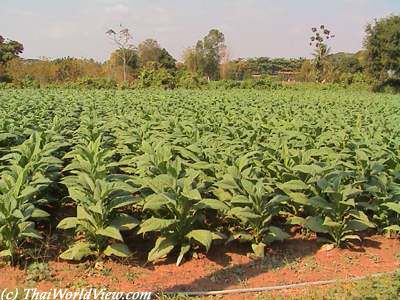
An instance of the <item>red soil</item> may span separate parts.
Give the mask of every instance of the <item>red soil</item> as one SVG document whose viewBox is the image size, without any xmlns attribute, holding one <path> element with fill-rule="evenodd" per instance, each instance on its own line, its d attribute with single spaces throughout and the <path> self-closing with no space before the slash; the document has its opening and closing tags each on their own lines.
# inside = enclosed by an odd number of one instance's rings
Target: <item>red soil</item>
<svg viewBox="0 0 400 300">
<path fill-rule="evenodd" d="M 52 273 L 52 280 L 32 284 L 44 291 L 56 287 L 75 289 L 91 286 L 96 287 L 105 287 L 111 291 L 164 291 L 168 292 L 183 291 L 203 291 L 270 286 L 311 281 L 349 278 L 353 276 L 365 275 L 396 270 L 400 264 L 400 241 L 396 239 L 389 239 L 379 236 L 366 238 L 356 249 L 334 249 L 329 251 L 321 250 L 315 239 L 294 238 L 281 244 L 276 244 L 270 249 L 264 261 L 253 260 L 245 254 L 249 249 L 248 245 L 233 245 L 229 247 L 214 247 L 207 256 L 202 255 L 198 258 L 186 261 L 180 267 L 176 266 L 172 258 L 154 265 L 145 263 L 145 258 L 139 254 L 134 261 L 107 261 L 96 265 L 92 262 L 76 264 L 59 261 L 49 261 L 49 267 Z M 8 266 L 1 266 L 0 288 L 26 287 L 30 283 L 26 281 L 26 271 Z M 228 299 L 254 299 L 255 295 L 241 295 L 235 296 L 229 295 Z"/>
</svg>

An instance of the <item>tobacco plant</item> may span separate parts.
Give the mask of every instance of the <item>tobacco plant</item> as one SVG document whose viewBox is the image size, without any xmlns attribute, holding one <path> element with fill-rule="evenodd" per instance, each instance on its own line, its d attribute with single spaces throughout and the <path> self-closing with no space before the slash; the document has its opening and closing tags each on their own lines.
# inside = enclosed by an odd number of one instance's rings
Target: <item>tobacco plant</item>
<svg viewBox="0 0 400 300">
<path fill-rule="evenodd" d="M 63 170 L 71 174 L 64 178 L 63 182 L 68 188 L 69 196 L 75 203 L 77 207 L 77 217 L 69 217 L 62 220 L 58 225 L 58 229 L 74 229 L 76 233 L 83 233 L 84 239 L 78 240 L 67 250 L 60 255 L 61 258 L 69 260 L 80 260 L 86 256 L 99 255 L 126 257 L 130 255 L 130 251 L 124 242 L 121 231 L 131 230 L 139 224 L 138 220 L 131 216 L 119 210 L 133 204 L 137 201 L 132 194 L 137 191 L 118 177 L 115 179 L 108 173 L 115 165 L 111 160 L 114 151 L 102 147 L 102 139 L 100 135 L 96 140 L 85 145 L 79 145 L 73 150 L 65 155 L 64 159 L 72 159 L 72 162 Z"/>
<path fill-rule="evenodd" d="M 317 195 L 308 199 L 308 205 L 312 206 L 315 210 L 315 214 L 307 217 L 301 223 L 311 230 L 318 233 L 326 235 L 328 241 L 339 247 L 347 245 L 356 240 L 362 240 L 357 233 L 375 227 L 364 212 L 360 210 L 357 201 L 358 197 L 362 192 L 359 182 L 353 182 L 354 176 L 353 172 L 336 170 L 325 174 L 317 183 Z"/>
<path fill-rule="evenodd" d="M 41 219 L 49 217 L 48 213 L 38 207 L 48 202 L 43 192 L 51 183 L 52 174 L 58 170 L 61 166 L 61 161 L 52 155 L 57 151 L 61 144 L 54 142 L 47 143 L 44 133 L 35 132 L 24 143 L 11 149 L 9 154 L 2 157 L 2 160 L 5 165 L 2 171 L 0 183 L 0 256 L 9 258 L 13 264 L 24 254 L 23 248 L 24 244 L 29 243 L 31 239 L 41 239 L 41 235 L 35 228 L 35 219 Z"/>
<path fill-rule="evenodd" d="M 61 212 L 62 218 L 69 217 L 58 226 L 68 229 L 75 242 L 63 258 L 79 258 L 89 255 L 130 255 L 123 240 L 127 229 L 140 229 L 146 237 L 157 242 L 150 256 L 151 261 L 177 250 L 178 262 L 203 245 L 207 249 L 216 232 L 230 233 L 230 239 L 246 239 L 261 256 L 272 235 L 286 237 L 284 232 L 288 226 L 299 226 L 317 232 L 318 237 L 340 246 L 345 246 L 370 232 L 395 231 L 399 225 L 399 182 L 400 108 L 398 96 L 339 89 L 327 86 L 322 90 L 296 87 L 270 91 L 240 90 L 159 91 L 135 90 L 14 89 L 0 90 L 0 205 L 1 251 L 16 261 L 25 255 L 24 246 L 31 247 L 39 236 L 34 226 L 39 213 L 42 223 L 47 211 L 55 211 L 69 199 L 76 207 L 76 214 L 70 215 L 62 210 L 46 218 L 52 222 Z M 146 227 L 153 218 L 170 221 L 160 227 Z M 201 237 L 188 236 L 193 231 Z M 134 216 L 142 220 L 140 226 Z"/>
<path fill-rule="evenodd" d="M 154 261 L 167 255 L 178 247 L 179 252 L 176 264 L 179 265 L 195 243 L 202 245 L 208 252 L 214 239 L 221 239 L 222 236 L 208 229 L 205 224 L 207 209 L 224 209 L 225 207 L 223 203 L 215 199 L 208 199 L 203 197 L 205 185 L 203 179 L 204 174 L 200 171 L 184 167 L 179 157 L 173 160 L 163 161 L 159 166 L 160 160 L 151 160 L 159 167 L 155 169 L 149 166 L 151 171 L 156 173 L 154 177 L 146 177 L 141 180 L 142 192 L 146 196 L 144 202 L 143 210 L 151 212 L 151 217 L 143 222 L 140 227 L 138 234 L 145 234 L 151 232 L 156 232 L 159 236 L 156 240 L 155 245 L 148 255 L 148 261 Z M 164 147 L 165 154 L 171 153 Z"/>
<path fill-rule="evenodd" d="M 239 225 L 231 228 L 232 233 L 228 241 L 238 240 L 239 241 L 250 242 L 254 253 L 257 256 L 263 258 L 265 254 L 265 247 L 275 241 L 282 241 L 290 237 L 287 233 L 278 227 L 271 224 L 274 217 L 278 216 L 282 208 L 283 202 L 287 201 L 288 197 L 277 195 L 275 197 L 270 188 L 266 187 L 262 180 L 254 178 L 254 171 L 248 158 L 245 156 L 238 159 L 234 166 L 228 167 L 227 172 L 220 181 L 216 184 L 217 188 L 213 192 L 230 208 L 225 211 L 226 217 L 237 221 Z"/>
</svg>

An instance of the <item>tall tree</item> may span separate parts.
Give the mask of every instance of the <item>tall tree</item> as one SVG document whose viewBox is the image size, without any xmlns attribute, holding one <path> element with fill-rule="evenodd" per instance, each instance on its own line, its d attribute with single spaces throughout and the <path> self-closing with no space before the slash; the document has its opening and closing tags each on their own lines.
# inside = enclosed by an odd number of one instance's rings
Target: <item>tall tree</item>
<svg viewBox="0 0 400 300">
<path fill-rule="evenodd" d="M 198 65 L 200 69 L 199 71 L 210 79 L 219 79 L 219 65 L 221 61 L 222 55 L 226 48 L 225 43 L 225 37 L 223 33 L 216 29 L 212 29 L 202 40 L 198 41 L 195 48 Z"/>
<path fill-rule="evenodd" d="M 141 66 L 145 66 L 148 62 L 159 62 L 162 50 L 159 44 L 156 40 L 152 39 L 146 39 L 146 40 L 140 43 L 138 47 L 138 53 Z"/>
<path fill-rule="evenodd" d="M 330 49 L 327 44 L 326 40 L 334 38 L 336 36 L 331 34 L 331 30 L 327 29 L 325 25 L 322 25 L 318 28 L 315 27 L 311 29 L 313 34 L 310 38 L 310 46 L 314 46 L 314 54 L 313 52 L 314 59 L 314 63 L 317 79 L 317 81 L 321 81 L 324 69 L 326 63 L 326 59 L 330 53 Z"/>
<path fill-rule="evenodd" d="M 131 33 L 128 28 L 125 28 L 120 25 L 121 29 L 117 32 L 112 29 L 109 30 L 105 33 L 108 35 L 118 48 L 117 54 L 120 55 L 123 65 L 123 80 L 125 83 L 127 76 L 127 65 L 128 61 L 130 61 L 134 52 L 131 50 L 135 49 L 132 43 L 133 37 Z"/>
<path fill-rule="evenodd" d="M 339 72 L 340 73 L 355 73 L 363 71 L 363 67 L 358 59 L 355 54 L 349 53 L 340 52 L 338 53 L 329 55 L 327 59 L 333 66 L 335 70 Z"/>
<path fill-rule="evenodd" d="M 12 59 L 16 57 L 23 52 L 24 48 L 22 44 L 16 41 L 12 40 L 8 40 L 4 38 L 4 37 L 0 35 L 0 64 L 3 64 Z"/>
<path fill-rule="evenodd" d="M 166 49 L 161 47 L 157 41 L 153 39 L 147 39 L 138 45 L 138 53 L 140 64 L 143 68 L 151 62 L 157 63 L 162 67 L 166 69 L 171 71 L 176 69 L 176 61 L 170 53 Z"/>
<path fill-rule="evenodd" d="M 223 58 L 225 53 L 227 53 L 226 47 L 224 43 L 225 42 L 225 38 L 223 33 L 216 29 L 212 29 L 203 39 L 198 41 L 195 47 L 186 49 L 183 55 L 184 62 L 186 69 L 192 72 L 196 72 L 200 74 L 208 77 L 208 79 L 218 79 L 220 74 L 220 63 Z"/>
<path fill-rule="evenodd" d="M 159 62 L 161 65 L 163 67 L 168 70 L 176 70 L 176 61 L 174 57 L 164 48 L 161 51 L 160 55 Z"/>
<path fill-rule="evenodd" d="M 182 57 L 183 59 L 184 66 L 189 72 L 194 73 L 198 72 L 199 70 L 199 61 L 197 53 L 195 48 L 191 47 L 184 50 Z"/>
<path fill-rule="evenodd" d="M 370 74 L 377 79 L 383 81 L 391 77 L 395 77 L 400 78 L 400 15 L 392 15 L 392 16 L 378 20 L 373 23 L 368 25 L 366 29 L 366 37 L 364 41 L 364 45 L 367 51 L 367 68 Z"/>
</svg>

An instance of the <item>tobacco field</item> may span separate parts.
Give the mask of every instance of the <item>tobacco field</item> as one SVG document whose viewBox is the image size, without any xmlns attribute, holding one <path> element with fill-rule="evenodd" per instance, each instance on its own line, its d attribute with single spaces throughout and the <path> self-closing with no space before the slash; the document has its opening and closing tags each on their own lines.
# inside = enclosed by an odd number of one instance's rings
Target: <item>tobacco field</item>
<svg viewBox="0 0 400 300">
<path fill-rule="evenodd" d="M 60 243 L 59 256 L 65 260 L 80 260 L 88 258 L 129 257 L 136 246 L 126 241 L 132 237 L 153 243 L 147 259 L 152 262 L 167 256 L 174 257 L 179 265 L 195 251 L 207 252 L 216 243 L 222 245 L 235 241 L 245 242 L 255 257 L 264 257 L 266 248 L 272 243 L 289 239 L 294 229 L 307 233 L 315 233 L 325 243 L 345 248 L 370 233 L 395 234 L 400 231 L 400 96 L 341 90 L 326 90 L 286 89 L 270 91 L 240 90 L 223 91 L 153 90 L 122 91 L 108 90 L 15 89 L 0 91 L 0 256 L 14 264 L 31 254 L 32 249 L 40 249 L 41 242 L 47 234 L 68 236 L 65 245 Z"/>
</svg>

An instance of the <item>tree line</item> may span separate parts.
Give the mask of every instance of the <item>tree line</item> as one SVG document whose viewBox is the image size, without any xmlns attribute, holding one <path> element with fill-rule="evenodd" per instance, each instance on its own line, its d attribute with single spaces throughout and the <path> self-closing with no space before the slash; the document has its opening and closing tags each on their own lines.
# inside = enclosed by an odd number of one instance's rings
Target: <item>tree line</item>
<svg viewBox="0 0 400 300">
<path fill-rule="evenodd" d="M 336 35 L 324 25 L 312 28 L 309 43 L 313 51 L 313 58 L 273 58 L 265 57 L 230 59 L 224 35 L 220 30 L 213 29 L 193 46 L 186 49 L 183 54 L 182 61 L 178 61 L 154 39 L 147 39 L 135 46 L 129 29 L 121 27 L 117 30 L 109 29 L 106 34 L 114 43 L 116 48 L 107 61 L 102 63 L 93 60 L 68 57 L 59 59 L 21 59 L 20 55 L 24 49 L 22 43 L 4 38 L 0 35 L 0 81 L 22 86 L 42 86 L 52 84 L 68 84 L 72 83 L 91 84 L 96 87 L 122 86 L 143 87 L 155 86 L 169 88 L 180 86 L 189 88 L 198 87 L 210 81 L 277 80 L 328 83 L 343 83 L 347 84 L 364 83 L 382 87 L 388 83 L 397 87 L 400 76 L 400 16 L 390 15 L 367 25 L 363 49 L 356 53 L 333 53 L 330 46 Z"/>
</svg>

